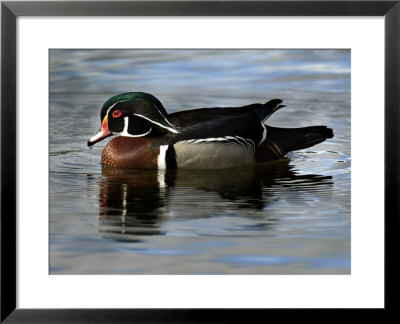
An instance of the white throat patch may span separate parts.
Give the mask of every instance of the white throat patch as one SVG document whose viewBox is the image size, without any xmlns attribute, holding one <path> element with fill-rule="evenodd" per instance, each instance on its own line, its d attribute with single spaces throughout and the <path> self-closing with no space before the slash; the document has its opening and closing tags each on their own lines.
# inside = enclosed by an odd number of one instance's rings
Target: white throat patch
<svg viewBox="0 0 400 324">
<path fill-rule="evenodd" d="M 152 130 L 151 126 L 149 130 L 149 131 L 146 132 L 142 134 L 134 135 L 128 133 L 129 119 L 129 117 L 124 117 L 124 127 L 122 132 L 116 134 L 122 135 L 120 136 L 133 137 L 141 137 L 145 136 L 151 132 Z"/>
</svg>

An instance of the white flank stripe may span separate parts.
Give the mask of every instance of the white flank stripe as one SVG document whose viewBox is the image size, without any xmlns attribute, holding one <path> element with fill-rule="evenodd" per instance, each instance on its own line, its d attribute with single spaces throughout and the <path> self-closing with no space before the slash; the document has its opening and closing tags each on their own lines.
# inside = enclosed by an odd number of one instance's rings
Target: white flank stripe
<svg viewBox="0 0 400 324">
<path fill-rule="evenodd" d="M 255 150 L 255 144 L 252 140 L 248 139 L 246 139 L 247 143 L 249 143 L 251 146 L 254 153 Z"/>
<path fill-rule="evenodd" d="M 239 136 L 226 136 L 224 137 L 213 138 L 195 139 L 185 140 L 177 142 L 177 143 L 186 144 L 197 144 L 215 142 L 219 142 L 225 144 L 229 143 L 230 144 L 235 144 L 239 146 L 243 147 L 247 149 L 251 148 L 254 152 L 255 148 L 255 142 L 249 139 L 245 139 Z"/>
<path fill-rule="evenodd" d="M 195 140 L 194 143 L 211 142 L 216 142 L 225 141 L 223 142 L 227 141 L 227 139 L 222 137 L 218 137 L 220 138 L 208 138 Z"/>
<path fill-rule="evenodd" d="M 180 141 L 177 143 L 185 144 L 189 144 L 194 142 L 196 140 L 192 139 L 189 139 L 191 140 L 186 140 Z"/>
<path fill-rule="evenodd" d="M 230 141 L 228 142 L 235 144 L 239 146 L 243 146 L 242 145 L 239 140 L 235 137 L 231 136 L 226 136 L 224 137 Z"/>
<path fill-rule="evenodd" d="M 225 136 L 226 139 L 231 140 L 236 140 L 237 141 L 236 137 L 230 136 Z"/>
<path fill-rule="evenodd" d="M 168 148 L 169 145 L 161 145 L 160 148 L 160 152 L 157 159 L 158 169 L 166 169 L 166 152 Z"/>
<path fill-rule="evenodd" d="M 248 144 L 246 140 L 243 138 L 239 136 L 236 136 L 236 137 L 241 145 L 247 149 L 248 148 Z M 242 140 L 243 142 L 245 144 L 242 144 Z"/>
</svg>

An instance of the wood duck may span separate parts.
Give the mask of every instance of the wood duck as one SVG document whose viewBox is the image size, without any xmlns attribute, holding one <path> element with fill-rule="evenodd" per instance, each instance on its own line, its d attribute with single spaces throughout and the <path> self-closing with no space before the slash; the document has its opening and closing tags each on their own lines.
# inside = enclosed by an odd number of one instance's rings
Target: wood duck
<svg viewBox="0 0 400 324">
<path fill-rule="evenodd" d="M 264 104 L 255 104 L 234 108 L 202 108 L 168 114 L 159 100 L 150 94 L 139 92 L 130 92 L 114 96 L 105 102 L 100 112 L 101 126 L 99 132 L 88 141 L 87 145 L 90 146 L 112 135 L 121 135 L 112 139 L 105 147 L 102 154 L 102 164 L 116 167 L 136 169 L 212 169 L 234 167 L 279 159 L 291 151 L 307 148 L 333 137 L 332 129 L 322 126 L 315 126 L 299 128 L 279 128 L 265 125 L 265 121 L 276 111 L 284 107 L 280 99 L 271 100 Z"/>
</svg>

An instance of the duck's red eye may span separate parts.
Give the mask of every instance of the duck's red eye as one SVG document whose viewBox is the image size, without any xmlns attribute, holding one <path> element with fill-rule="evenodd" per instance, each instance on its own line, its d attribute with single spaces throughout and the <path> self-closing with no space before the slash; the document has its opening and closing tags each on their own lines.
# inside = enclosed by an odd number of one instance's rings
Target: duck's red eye
<svg viewBox="0 0 400 324">
<path fill-rule="evenodd" d="M 115 118 L 120 117 L 122 114 L 123 113 L 119 110 L 115 110 L 114 112 L 113 110 L 112 117 Z"/>
</svg>

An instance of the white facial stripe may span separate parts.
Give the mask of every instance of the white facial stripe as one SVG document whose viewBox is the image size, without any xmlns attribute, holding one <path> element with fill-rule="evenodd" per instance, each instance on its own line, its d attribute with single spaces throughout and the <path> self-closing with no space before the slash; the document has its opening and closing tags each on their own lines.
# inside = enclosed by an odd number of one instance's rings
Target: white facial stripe
<svg viewBox="0 0 400 324">
<path fill-rule="evenodd" d="M 145 136 L 151 132 L 152 130 L 151 126 L 149 130 L 149 131 L 142 134 L 134 135 L 129 134 L 128 131 L 129 121 L 129 117 L 124 117 L 124 127 L 122 132 L 115 134 L 118 134 L 122 136 L 131 137 L 141 137 Z"/>
<path fill-rule="evenodd" d="M 169 146 L 170 145 L 161 145 L 160 148 L 160 152 L 157 159 L 158 169 L 166 169 L 166 153 Z"/>
<path fill-rule="evenodd" d="M 156 110 L 164 119 L 169 125 L 171 125 L 172 128 L 174 126 L 167 120 L 163 114 L 162 115 L 158 108 L 154 103 L 153 105 L 156 109 Z"/>
<path fill-rule="evenodd" d="M 118 101 L 109 107 L 107 111 L 106 115 L 107 117 L 109 113 L 112 108 L 119 103 L 122 102 L 130 100 L 131 99 L 124 99 L 126 100 L 122 100 Z"/>
<path fill-rule="evenodd" d="M 157 125 L 170 131 L 171 132 L 176 133 L 177 135 L 178 131 L 172 128 L 168 127 L 165 126 L 150 119 L 142 115 L 138 114 L 133 114 L 135 115 L 145 119 L 151 122 L 152 123 Z"/>
</svg>

